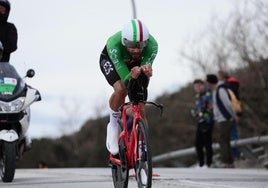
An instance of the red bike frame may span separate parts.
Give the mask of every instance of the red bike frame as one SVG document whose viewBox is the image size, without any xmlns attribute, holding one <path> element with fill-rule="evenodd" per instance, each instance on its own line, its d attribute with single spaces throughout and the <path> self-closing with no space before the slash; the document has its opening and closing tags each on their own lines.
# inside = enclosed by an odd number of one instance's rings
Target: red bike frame
<svg viewBox="0 0 268 188">
<path fill-rule="evenodd" d="M 119 135 L 118 141 L 122 140 L 123 139 L 126 146 L 126 155 L 128 167 L 128 169 L 133 169 L 136 161 L 138 160 L 137 151 L 138 147 L 136 126 L 141 119 L 143 119 L 144 120 L 141 115 L 139 103 L 135 102 L 127 102 L 129 103 L 124 103 L 119 109 L 120 112 L 121 110 L 121 115 L 120 119 L 122 120 L 122 131 Z M 129 134 L 128 130 L 127 115 L 127 111 L 130 107 L 132 110 L 133 119 L 132 126 L 131 134 Z M 148 101 L 143 101 L 144 105 L 149 104 L 151 104 L 161 109 L 161 114 L 162 116 L 163 109 L 163 105 Z M 110 161 L 118 165 L 122 165 L 120 159 L 115 158 L 111 153 L 110 155 Z"/>
<path fill-rule="evenodd" d="M 134 168 L 135 161 L 137 161 L 138 157 L 136 152 L 138 148 L 137 141 L 137 135 L 136 128 L 137 122 L 141 119 L 140 106 L 139 104 L 135 103 L 126 103 L 123 107 L 122 111 L 121 116 L 122 121 L 123 129 L 121 133 L 119 133 L 119 137 L 118 140 L 123 139 L 126 144 L 126 152 L 128 168 L 130 169 Z M 133 117 L 132 130 L 130 135 L 128 131 L 127 116 L 127 109 L 129 109 L 130 107 L 133 111 Z M 111 155 L 110 156 L 110 160 L 116 164 L 121 165 L 121 161 L 119 159 L 115 158 Z"/>
</svg>

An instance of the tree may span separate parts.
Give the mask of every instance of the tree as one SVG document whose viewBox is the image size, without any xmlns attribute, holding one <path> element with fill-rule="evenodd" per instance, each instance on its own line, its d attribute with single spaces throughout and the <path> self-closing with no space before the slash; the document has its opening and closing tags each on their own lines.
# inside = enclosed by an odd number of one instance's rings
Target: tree
<svg viewBox="0 0 268 188">
<path fill-rule="evenodd" d="M 247 66 L 258 72 L 259 78 L 259 82 L 263 87 L 267 87 L 267 84 L 263 78 L 263 72 L 259 68 L 259 63 L 267 59 L 268 57 L 268 23 L 267 19 L 268 9 L 268 2 L 264 0 L 256 1 L 245 0 L 234 5 L 234 9 L 226 20 L 213 19 L 207 30 L 200 36 L 198 40 L 190 41 L 188 46 L 181 51 L 181 56 L 190 62 L 193 72 L 199 72 L 202 76 L 210 72 L 216 72 L 218 70 L 223 68 L 228 71 Z"/>
</svg>

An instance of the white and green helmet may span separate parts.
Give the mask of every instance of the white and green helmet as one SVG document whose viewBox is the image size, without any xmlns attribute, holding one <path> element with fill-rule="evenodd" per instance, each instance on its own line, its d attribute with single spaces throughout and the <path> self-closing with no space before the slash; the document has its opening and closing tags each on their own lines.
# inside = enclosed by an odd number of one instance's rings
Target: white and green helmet
<svg viewBox="0 0 268 188">
<path fill-rule="evenodd" d="M 133 19 L 125 25 L 122 30 L 122 44 L 127 47 L 132 48 L 143 48 L 147 45 L 149 37 L 149 32 L 146 26 L 140 20 L 136 19 Z"/>
</svg>

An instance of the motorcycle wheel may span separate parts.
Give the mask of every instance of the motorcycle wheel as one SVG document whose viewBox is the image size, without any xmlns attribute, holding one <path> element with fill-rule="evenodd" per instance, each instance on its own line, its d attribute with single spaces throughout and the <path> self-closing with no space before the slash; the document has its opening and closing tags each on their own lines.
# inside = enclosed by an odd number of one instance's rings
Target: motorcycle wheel
<svg viewBox="0 0 268 188">
<path fill-rule="evenodd" d="M 14 177 L 16 165 L 16 142 L 4 142 L 6 141 L 2 142 L 2 154 L 0 160 L 0 175 L 3 182 L 12 182 Z"/>
</svg>

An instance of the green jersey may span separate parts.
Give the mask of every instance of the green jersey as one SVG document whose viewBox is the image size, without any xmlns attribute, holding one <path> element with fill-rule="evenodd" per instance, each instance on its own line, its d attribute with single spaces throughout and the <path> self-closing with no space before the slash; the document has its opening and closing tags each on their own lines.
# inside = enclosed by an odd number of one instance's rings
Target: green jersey
<svg viewBox="0 0 268 188">
<path fill-rule="evenodd" d="M 108 39 L 107 44 L 107 51 L 110 58 L 118 74 L 123 82 L 127 81 L 130 77 L 130 71 L 126 63 L 127 62 L 131 60 L 131 57 L 128 52 L 125 46 L 124 47 L 121 40 L 122 36 L 121 31 L 115 34 Z M 150 34 L 149 38 L 148 43 L 144 48 L 141 55 L 141 65 L 149 64 L 152 65 L 158 51 L 158 45 L 155 39 Z"/>
</svg>

